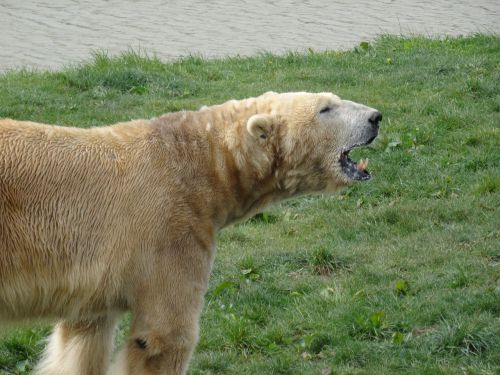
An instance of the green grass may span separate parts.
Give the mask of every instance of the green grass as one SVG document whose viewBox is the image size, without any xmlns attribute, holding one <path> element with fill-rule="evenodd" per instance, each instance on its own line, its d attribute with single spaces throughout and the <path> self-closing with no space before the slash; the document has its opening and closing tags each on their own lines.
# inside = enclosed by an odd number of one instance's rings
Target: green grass
<svg viewBox="0 0 500 375">
<path fill-rule="evenodd" d="M 212 60 L 190 57 L 168 63 L 130 53 L 111 58 L 99 53 L 92 62 L 55 72 L 12 71 L 0 76 L 0 116 L 79 126 L 96 126 L 134 118 L 152 117 L 167 112 L 257 95 L 265 91 L 332 91 L 342 96 L 377 108 L 384 113 L 380 137 L 371 147 L 356 151 L 355 158 L 369 157 L 373 181 L 356 185 L 334 196 L 305 197 L 288 201 L 247 222 L 221 231 L 218 240 L 218 252 L 201 322 L 201 337 L 189 374 L 319 374 L 326 368 L 333 374 L 500 374 L 500 38 L 491 35 L 441 39 L 382 37 L 372 45 L 363 44 L 351 51 L 240 57 Z M 11 330 L 0 342 L 0 374 L 27 374 L 42 349 L 47 328 Z"/>
</svg>

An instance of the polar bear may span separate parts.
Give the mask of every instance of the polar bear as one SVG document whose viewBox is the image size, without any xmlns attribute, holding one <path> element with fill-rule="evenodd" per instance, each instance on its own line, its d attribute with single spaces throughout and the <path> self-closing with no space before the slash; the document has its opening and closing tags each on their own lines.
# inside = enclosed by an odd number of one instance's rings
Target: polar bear
<svg viewBox="0 0 500 375">
<path fill-rule="evenodd" d="M 136 120 L 105 127 L 85 129 L 47 125 L 6 119 L 0 121 L 0 321 L 8 323 L 17 320 L 48 318 L 58 320 L 36 373 L 40 375 L 157 374 L 184 374 L 198 338 L 198 321 L 215 253 L 216 234 L 219 229 L 255 214 L 271 203 L 302 194 L 334 191 L 353 182 L 370 179 L 365 160 L 357 163 L 349 158 L 350 149 L 371 143 L 377 136 L 382 115 L 375 109 L 342 99 L 331 93 L 269 93 L 261 96 L 188 111 L 169 113 L 150 120 Z M 124 311 L 131 311 L 133 319 L 128 341 L 111 366 L 110 357 L 116 321 Z"/>
</svg>

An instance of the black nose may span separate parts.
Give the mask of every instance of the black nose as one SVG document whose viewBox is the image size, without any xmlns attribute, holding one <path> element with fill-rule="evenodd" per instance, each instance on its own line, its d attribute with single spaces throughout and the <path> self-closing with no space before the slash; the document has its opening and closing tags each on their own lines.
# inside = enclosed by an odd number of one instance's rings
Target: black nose
<svg viewBox="0 0 500 375">
<path fill-rule="evenodd" d="M 379 123 L 382 119 L 382 113 L 375 111 L 370 117 L 368 121 L 375 127 L 378 128 L 379 124 Z"/>
</svg>

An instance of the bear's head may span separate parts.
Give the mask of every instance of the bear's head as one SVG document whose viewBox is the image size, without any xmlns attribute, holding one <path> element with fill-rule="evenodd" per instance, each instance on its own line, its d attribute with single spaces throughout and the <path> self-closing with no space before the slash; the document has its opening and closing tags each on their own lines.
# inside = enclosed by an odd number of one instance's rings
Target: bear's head
<svg viewBox="0 0 500 375">
<path fill-rule="evenodd" d="M 270 92 L 256 98 L 257 113 L 248 118 L 246 125 L 249 135 L 262 149 L 272 163 L 271 169 L 275 175 L 279 189 L 285 189 L 292 195 L 304 193 L 332 191 L 356 181 L 364 181 L 369 179 L 370 175 L 366 168 L 367 161 L 355 162 L 349 158 L 349 152 L 354 148 L 370 144 L 377 137 L 382 114 L 375 109 L 347 100 L 343 100 L 331 93 L 287 93 L 279 94 Z"/>
</svg>

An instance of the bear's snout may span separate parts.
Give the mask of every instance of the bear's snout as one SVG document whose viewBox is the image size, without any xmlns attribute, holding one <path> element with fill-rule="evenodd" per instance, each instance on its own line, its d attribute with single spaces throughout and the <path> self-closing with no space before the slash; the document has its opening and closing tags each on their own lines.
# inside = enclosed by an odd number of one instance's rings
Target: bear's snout
<svg viewBox="0 0 500 375">
<path fill-rule="evenodd" d="M 382 113 L 378 111 L 374 111 L 376 112 L 373 112 L 368 121 L 372 125 L 374 129 L 378 130 L 380 121 L 382 120 Z"/>
</svg>

